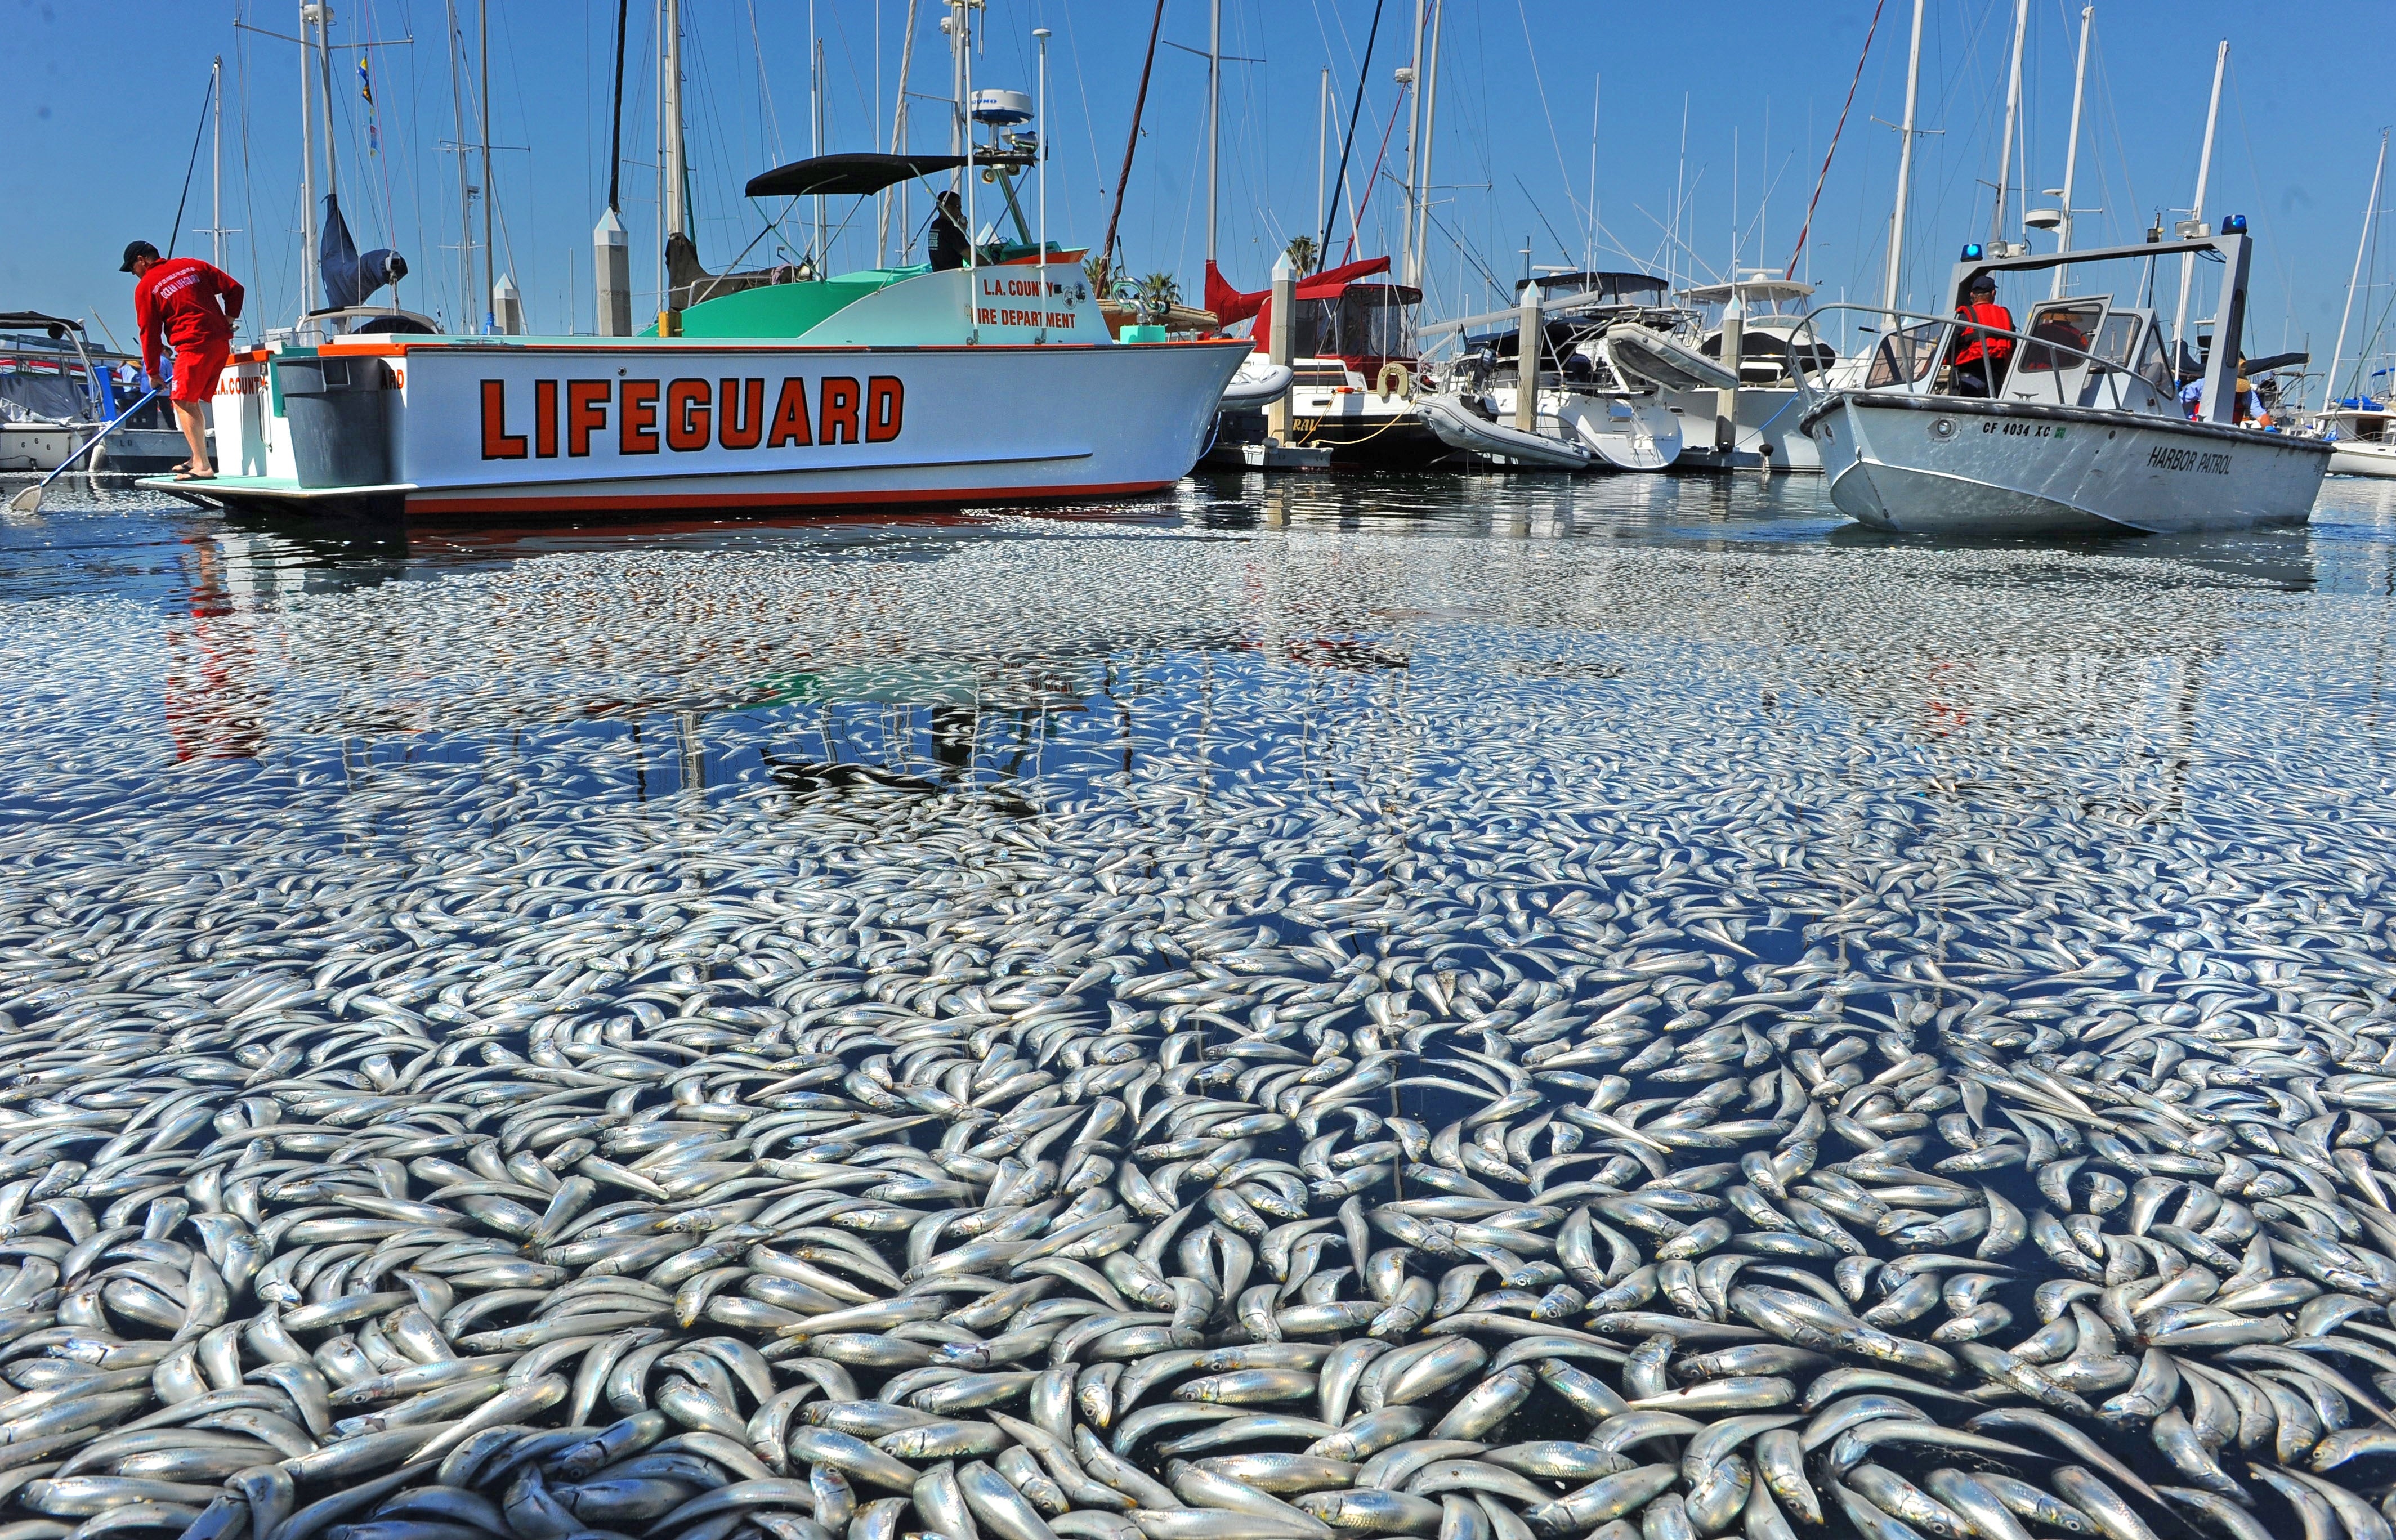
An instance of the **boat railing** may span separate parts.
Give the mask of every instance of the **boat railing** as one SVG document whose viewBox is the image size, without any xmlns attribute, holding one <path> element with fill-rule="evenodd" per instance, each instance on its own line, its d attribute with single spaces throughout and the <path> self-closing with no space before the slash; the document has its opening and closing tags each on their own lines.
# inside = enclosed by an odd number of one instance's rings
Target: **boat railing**
<svg viewBox="0 0 2396 1540">
<path fill-rule="evenodd" d="M 2054 338 L 1968 321 L 1961 317 L 1898 311 L 1850 302 L 1816 307 L 1790 333 L 1790 371 L 1810 411 L 1839 389 L 1881 393 L 2050 404 L 2022 388 L 2022 381 L 2043 378 L 2057 405 L 2087 405 L 2084 394 L 2101 378 L 2137 374 L 2126 360 L 2110 358 Z M 2015 343 L 2001 378 L 1985 396 L 1958 389 L 1956 353 L 1967 330 L 1980 339 L 2007 338 Z M 1817 320 L 1841 312 L 1875 318 L 1882 324 L 1856 328 L 1877 338 L 1867 355 L 1844 358 L 1822 345 Z M 1837 386 L 1824 381 L 1834 371 L 1844 377 Z M 2172 392 L 2157 388 L 2167 400 Z"/>
</svg>

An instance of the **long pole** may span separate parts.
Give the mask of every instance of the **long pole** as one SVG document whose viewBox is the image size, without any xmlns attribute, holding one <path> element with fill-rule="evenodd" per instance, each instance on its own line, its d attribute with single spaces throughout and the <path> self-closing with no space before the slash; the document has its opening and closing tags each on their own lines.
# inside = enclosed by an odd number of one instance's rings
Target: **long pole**
<svg viewBox="0 0 2396 1540">
<path fill-rule="evenodd" d="M 2336 377 L 2348 330 L 2353 300 L 2376 213 L 2388 150 L 2389 133 L 2383 130 L 2370 193 L 2366 201 L 2362 230 L 2336 340 L 2324 379 L 2323 410 L 2327 409 L 2336 398 Z"/>
<path fill-rule="evenodd" d="M 1205 261 L 1214 265 L 1218 256 L 1220 42 L 1221 0 L 1211 0 L 1207 83 L 1208 94 L 1207 119 L 1207 199 Z"/>
<path fill-rule="evenodd" d="M 2226 38 L 2218 46 L 2195 194 L 2190 216 L 2192 222 L 2203 219 L 2219 102 L 2230 46 Z M 2186 340 L 2185 330 L 2193 278 L 2194 252 L 2183 253 L 2172 339 L 2175 349 L 2194 356 Z"/>
<path fill-rule="evenodd" d="M 608 210 L 619 210 L 619 177 L 621 159 L 620 135 L 621 131 L 624 64 L 630 0 L 619 0 L 618 10 L 614 84 L 611 95 L 611 122 Z"/>
<path fill-rule="evenodd" d="M 495 303 L 494 190 L 492 173 L 489 109 L 489 64 L 488 26 L 490 0 L 478 0 L 479 133 L 483 173 L 485 335 L 495 335 L 498 330 Z"/>
<path fill-rule="evenodd" d="M 917 0 L 908 0 L 904 35 L 901 46 L 900 75 L 891 130 L 890 152 L 895 154 L 905 153 L 909 84 L 917 16 Z M 888 266 L 888 238 L 892 198 L 887 191 L 882 195 L 877 235 L 877 263 Z M 902 181 L 898 188 L 902 229 L 907 222 L 906 182 Z M 1045 140 L 1045 124 L 1043 119 L 1042 130 Z"/>
<path fill-rule="evenodd" d="M 1907 79 L 1906 105 L 1901 130 L 1901 150 L 1884 293 L 1884 309 L 1894 312 L 1898 301 L 1917 110 L 1924 0 L 1914 0 Z"/>
<path fill-rule="evenodd" d="M 1140 131 L 1140 125 L 1166 0 L 1158 0 L 1135 101 L 1135 109 L 1119 180 L 1099 256 L 1102 268 L 1111 279 L 1114 259 L 1114 244 L 1124 198 Z"/>
<path fill-rule="evenodd" d="M 217 56 L 213 61 L 211 93 L 213 100 L 211 235 L 212 264 L 222 270 L 225 261 L 224 242 L 225 232 L 221 224 L 221 131 L 222 126 L 221 56 Z"/>
<path fill-rule="evenodd" d="M 1427 244 L 1431 183 L 1435 131 L 1436 106 L 1440 67 L 1440 44 L 1445 0 L 1435 0 L 1432 15 L 1428 82 L 1424 86 L 1423 136 L 1420 155 L 1420 186 L 1416 205 L 1416 232 L 1414 246 L 1416 274 L 1412 286 L 1422 287 L 1422 271 L 1427 265 Z"/>
<path fill-rule="evenodd" d="M 458 18 L 456 0 L 446 0 L 447 38 L 453 98 L 453 146 L 456 153 L 460 220 L 459 250 L 459 272 L 455 325 L 459 332 L 470 331 L 471 298 L 473 291 L 473 206 L 463 118 L 462 35 Z"/>
<path fill-rule="evenodd" d="M 300 311 L 303 317 L 315 307 L 320 285 L 314 190 L 313 67 L 306 39 L 313 12 L 310 5 L 301 5 L 301 45 L 302 167 L 301 190 L 302 218 L 302 288 Z"/>
<path fill-rule="evenodd" d="M 818 86 L 812 94 L 811 154 L 821 155 L 824 134 L 825 94 L 820 87 L 824 68 L 824 43 L 819 35 L 814 39 L 813 77 Z M 819 272 L 824 272 L 827 263 L 825 198 L 819 194 L 815 197 L 815 228 L 811 258 Z"/>
<path fill-rule="evenodd" d="M 1328 171 L 1327 155 L 1329 119 L 1332 102 L 1330 72 L 1327 67 L 1322 70 L 1318 104 L 1317 185 L 1317 199 L 1312 228 L 1322 228 L 1324 221 Z"/>
<path fill-rule="evenodd" d="M 661 14 L 662 68 L 660 73 L 660 214 L 664 239 L 659 249 L 660 286 L 660 313 L 658 336 L 679 335 L 679 309 L 673 290 L 668 252 L 673 236 L 686 235 L 684 198 L 685 179 L 679 48 L 679 0 L 664 0 Z"/>
<path fill-rule="evenodd" d="M 979 179 L 976 171 L 972 116 L 972 18 L 974 0 L 959 0 L 957 33 L 961 90 L 957 105 L 959 130 L 963 139 L 966 249 L 965 263 L 968 275 L 965 292 L 968 343 L 978 342 L 978 253 L 976 193 Z"/>
<path fill-rule="evenodd" d="M 1408 119 L 1404 148 L 1405 163 L 1405 216 L 1401 235 L 1401 281 L 1411 286 L 1417 283 L 1418 258 L 1414 247 L 1415 210 L 1417 196 L 1418 147 L 1421 114 L 1421 73 L 1424 60 L 1424 39 L 1426 20 L 1426 0 L 1416 0 L 1411 57 L 1405 72 L 1405 86 L 1408 96 Z"/>
<path fill-rule="evenodd" d="M 2004 205 L 2011 170 L 2011 160 L 2019 111 L 2022 73 L 2022 60 L 2029 0 L 2017 0 L 1999 177 L 1996 185 L 1990 232 L 1991 243 L 2004 239 Z"/>
<path fill-rule="evenodd" d="M 1352 152 L 1364 88 L 1368 80 L 1374 48 L 1385 0 L 1376 0 L 1351 109 L 1351 119 L 1343 142 L 1338 169 L 1334 179 L 1332 217 L 1336 219 L 1338 199 L 1345 186 L 1345 176 Z M 1324 227 L 1320 246 L 1323 261 L 1328 261 L 1331 225 L 1327 221 Z M 1351 239 L 1356 234 L 1351 215 Z"/>
<path fill-rule="evenodd" d="M 1037 205 L 1039 257 L 1040 323 L 1036 339 L 1045 343 L 1050 294 L 1045 270 L 1048 263 L 1048 243 L 1046 219 L 1045 170 L 1048 158 L 1048 126 L 1045 112 L 1047 75 L 1047 42 L 1051 30 L 1039 27 L 1033 33 L 1038 51 L 1036 80 L 1035 121 L 1038 125 L 1036 144 L 1037 168 Z"/>
<path fill-rule="evenodd" d="M 2085 74 L 2094 10 L 2093 5 L 2083 7 L 2077 54 L 2070 135 L 2058 226 L 2058 252 L 2068 252 L 2071 247 L 2077 153 L 2080 141 Z M 2049 298 L 2061 298 L 2067 267 L 2058 264 L 2055 272 Z"/>
</svg>

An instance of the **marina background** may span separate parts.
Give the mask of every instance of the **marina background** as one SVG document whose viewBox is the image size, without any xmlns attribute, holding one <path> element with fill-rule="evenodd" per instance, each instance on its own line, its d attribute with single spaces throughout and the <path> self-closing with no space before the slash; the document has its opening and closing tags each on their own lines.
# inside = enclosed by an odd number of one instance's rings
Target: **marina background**
<svg viewBox="0 0 2396 1540">
<path fill-rule="evenodd" d="M 1532 264 L 1635 267 L 1704 283 L 1740 270 L 1788 263 L 1873 6 L 1631 7 L 1593 21 L 1586 7 L 1530 0 L 1453 5 L 1443 41 L 1426 317 L 1485 309 Z M 263 33 L 295 31 L 296 6 L 143 4 L 19 7 L 20 84 L 0 105 L 0 129 L 20 151 L 0 172 L 0 197 L 42 216 L 50 234 L 0 251 L 8 302 L 129 323 L 114 254 L 129 237 L 167 241 L 213 55 L 226 58 L 224 178 L 229 264 L 253 289 L 253 319 L 292 314 L 300 274 L 293 45 Z M 2328 352 L 2385 94 L 2378 52 L 2336 42 L 2372 35 L 2385 14 L 2372 4 L 2325 4 L 2278 19 L 2209 3 L 2099 7 L 2079 179 L 2079 246 L 2133 240 L 2191 192 L 2216 40 L 2232 41 L 2207 213 L 2243 212 L 2268 236 L 2248 314 L 2255 347 Z M 689 0 L 685 8 L 691 196 L 701 259 L 726 267 L 765 222 L 737 189 L 751 174 L 811 153 L 810 18 L 824 45 L 821 149 L 887 148 L 902 50 L 903 0 L 791 5 Z M 533 332 L 592 329 L 589 228 L 604 204 L 614 7 L 500 0 L 489 17 L 499 270 L 515 276 Z M 472 0 L 354 0 L 336 7 L 335 43 L 413 44 L 371 48 L 372 125 L 349 51 L 339 55 L 343 205 L 363 246 L 393 245 L 411 261 L 400 303 L 457 322 L 460 178 L 446 144 L 483 140 L 473 116 L 478 14 Z M 1365 0 L 1228 0 L 1223 8 L 1223 266 L 1234 284 L 1253 287 L 1317 208 L 1319 108 L 1325 69 L 1344 126 L 1374 7 Z M 977 85 L 1032 87 L 1033 27 L 1051 28 L 1052 229 L 1094 245 L 1106 222 L 1152 12 L 1149 7 L 995 0 L 980 15 Z M 2010 6 L 1930 6 L 1905 291 L 1926 304 L 1960 242 L 1986 235 L 2003 106 Z M 1171 272 L 1194 302 L 1203 258 L 1206 6 L 1169 0 L 1123 224 L 1125 270 Z M 1800 265 L 1826 299 L 1877 295 L 1904 87 L 1906 6 L 1884 14 Z M 1358 198 L 1385 154 L 1354 254 L 1396 252 L 1405 124 L 1391 73 L 1408 59 L 1414 6 L 1387 0 L 1357 121 L 1351 182 Z M 623 215 L 632 235 L 636 314 L 656 308 L 656 7 L 634 5 L 627 50 Z M 2079 6 L 2040 0 L 2030 13 L 2021 139 L 2031 201 L 2061 180 Z M 949 63 L 936 5 L 918 7 L 912 145 L 947 149 Z M 208 146 L 200 142 L 178 249 L 207 252 Z M 832 271 L 872 264 L 875 234 L 868 216 L 832 244 Z M 450 17 L 461 32 L 469 113 L 461 133 L 451 102 Z"/>
</svg>

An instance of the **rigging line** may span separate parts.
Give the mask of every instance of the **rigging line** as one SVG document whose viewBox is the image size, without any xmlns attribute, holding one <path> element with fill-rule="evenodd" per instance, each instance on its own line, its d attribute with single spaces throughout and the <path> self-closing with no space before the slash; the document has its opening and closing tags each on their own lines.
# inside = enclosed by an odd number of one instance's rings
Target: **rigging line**
<svg viewBox="0 0 2396 1540">
<path fill-rule="evenodd" d="M 2228 67 L 2230 92 L 2249 161 L 2250 172 L 2259 199 L 2262 193 L 2259 166 L 2251 139 L 2251 129 L 2244 115 L 2235 59 Z M 2285 347 L 2288 327 L 2293 324 L 2295 288 L 2286 263 L 2284 244 L 2275 241 L 2272 245 L 2273 267 L 2281 284 L 2283 307 L 2282 346 Z"/>
<path fill-rule="evenodd" d="M 1544 86 L 1543 73 L 1539 68 L 1537 46 L 1532 37 L 1523 0 L 1518 0 L 1518 13 L 1524 33 L 1528 59 L 1563 184 L 1568 202 L 1574 205 L 1576 215 L 1586 212 L 1579 207 L 1579 201 L 1574 190 L 1573 179 L 1564 164 L 1560 142 Z M 1565 248 L 1564 254 L 1569 260 L 1569 248 Z"/>
<path fill-rule="evenodd" d="M 1372 194 L 1378 184 L 1397 113 L 1405 100 L 1404 93 L 1396 93 L 1373 170 L 1367 179 L 1364 196 L 1351 218 L 1351 233 L 1342 257 L 1342 265 L 1351 259 L 1361 216 L 1369 206 Z"/>
<path fill-rule="evenodd" d="M 1810 225 L 1853 103 L 1886 1 L 1876 0 L 1875 7 L 1849 88 L 1830 144 L 1827 150 L 1798 239 L 1786 271 L 1793 276 L 1810 232 Z"/>
<path fill-rule="evenodd" d="M 1166 0 L 1158 0 L 1151 25 L 1151 31 L 1138 85 L 1125 152 L 1099 257 L 1102 270 L 1112 275 L 1117 231 L 1125 191 L 1141 129 L 1141 122 Z"/>
<path fill-rule="evenodd" d="M 1524 192 L 1526 199 L 1531 205 L 1534 212 L 1549 233 L 1557 243 L 1561 254 L 1570 262 L 1571 251 L 1546 215 L 1537 199 L 1533 196 L 1518 174 L 1513 178 L 1519 189 Z"/>
<path fill-rule="evenodd" d="M 204 94 L 199 119 L 181 192 L 169 232 L 170 238 L 166 255 L 171 258 L 177 244 L 192 179 L 195 170 L 197 153 L 205 137 L 208 120 L 208 110 L 216 90 L 216 74 L 212 70 L 207 89 Z"/>
<path fill-rule="evenodd" d="M 1354 137 L 1385 0 L 1375 0 L 1375 8 L 1352 101 L 1351 120 L 1344 141 L 1330 209 L 1326 212 L 1324 231 L 1316 249 L 1327 253 L 1329 236 L 1336 222 L 1339 192 L 1347 187 L 1346 175 L 1352 150 Z M 1351 234 L 1355 223 L 1351 213 Z"/>
</svg>

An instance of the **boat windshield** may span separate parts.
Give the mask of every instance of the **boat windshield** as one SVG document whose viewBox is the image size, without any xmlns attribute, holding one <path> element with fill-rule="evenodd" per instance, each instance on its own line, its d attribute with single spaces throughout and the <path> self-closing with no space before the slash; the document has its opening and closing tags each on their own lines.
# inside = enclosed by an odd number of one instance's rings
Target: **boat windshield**
<svg viewBox="0 0 2396 1540">
<path fill-rule="evenodd" d="M 2013 370 L 2019 374 L 2036 374 L 2071 368 L 2083 362 L 2080 353 L 2098 352 L 2091 343 L 2105 313 L 2107 302 L 2101 299 L 2044 303 L 2034 309 L 2028 331 L 2031 340 L 2021 346 L 2021 356 Z M 2040 343 L 2053 343 L 2057 347 L 2043 347 Z"/>
<path fill-rule="evenodd" d="M 1874 351 L 1866 389 L 1874 389 L 1916 383 L 1926 378 L 1941 360 L 1948 322 L 1931 321 L 1903 328 L 1884 338 Z"/>
<path fill-rule="evenodd" d="M 2159 335 L 2159 326 L 2148 325 L 2140 341 L 2136 372 L 2167 398 L 2175 392 L 2174 377 Z"/>
<path fill-rule="evenodd" d="M 1351 284 L 1335 298 L 1300 300 L 1295 308 L 1292 344 L 1294 356 L 1338 356 L 1351 358 L 1412 358 L 1415 354 L 1416 319 L 1421 291 L 1401 285 L 1376 284 Z"/>
</svg>

